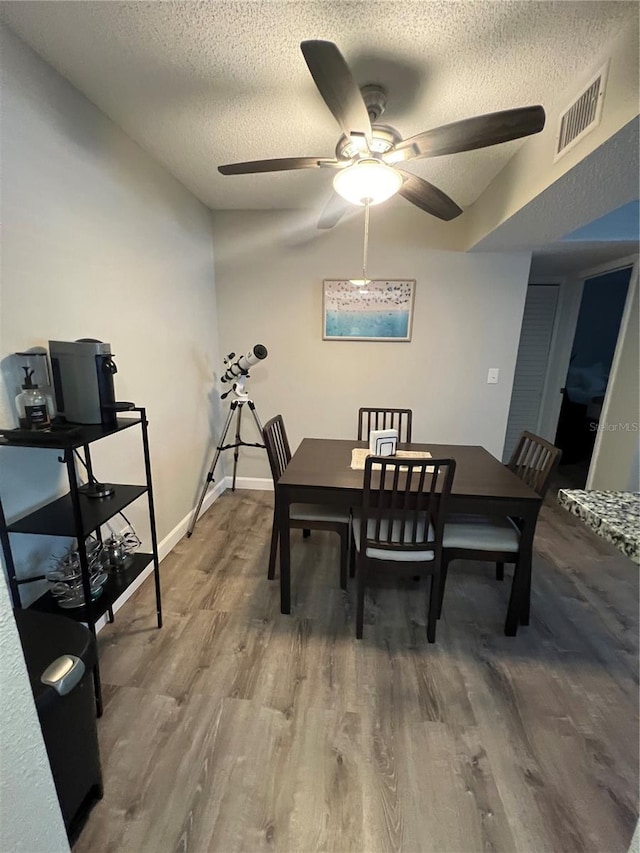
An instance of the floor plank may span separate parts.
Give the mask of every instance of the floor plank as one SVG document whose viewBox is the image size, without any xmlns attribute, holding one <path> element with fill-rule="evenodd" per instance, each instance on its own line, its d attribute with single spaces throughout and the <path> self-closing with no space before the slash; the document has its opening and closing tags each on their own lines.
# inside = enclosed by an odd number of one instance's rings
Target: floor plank
<svg viewBox="0 0 640 853">
<path fill-rule="evenodd" d="M 482 563 L 452 563 L 436 645 L 428 645 L 425 636 L 427 588 L 411 580 L 386 579 L 366 596 L 364 639 L 355 641 L 353 581 L 347 593 L 338 588 L 338 537 L 316 530 L 308 540 L 298 530 L 292 534 L 293 615 L 280 615 L 278 582 L 266 578 L 273 495 L 262 492 L 225 492 L 161 566 L 165 628 L 155 629 L 152 583 L 146 582 L 99 636 L 106 711 L 99 724 L 105 790 L 74 848 L 77 853 L 223 853 L 265 851 L 276 853 L 476 853 L 626 853 L 638 814 L 638 568 L 548 499 L 542 510 L 536 534 L 531 625 L 509 639 L 502 634 L 510 581 L 496 582 L 493 567 Z"/>
</svg>

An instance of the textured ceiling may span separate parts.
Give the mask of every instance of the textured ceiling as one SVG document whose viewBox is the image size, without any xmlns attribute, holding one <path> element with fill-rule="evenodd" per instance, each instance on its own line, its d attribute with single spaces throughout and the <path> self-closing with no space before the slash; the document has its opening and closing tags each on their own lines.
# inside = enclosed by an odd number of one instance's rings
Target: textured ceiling
<svg viewBox="0 0 640 853">
<path fill-rule="evenodd" d="M 581 273 L 606 264 L 611 264 L 639 252 L 638 209 L 640 150 L 640 119 L 636 118 L 611 137 L 572 169 L 548 187 L 528 204 L 476 245 L 475 249 L 483 251 L 532 251 L 531 277 L 562 276 Z M 591 224 L 585 224 L 585 214 L 590 214 Z"/>
<path fill-rule="evenodd" d="M 636 202 L 640 191 L 639 178 L 640 152 L 640 118 L 636 117 L 527 204 L 475 245 L 475 250 L 500 252 L 517 250 L 524 251 L 538 250 L 546 246 L 552 246 L 580 227 L 601 217 L 620 206 Z M 567 249 L 562 249 L 565 259 L 573 244 L 579 250 L 579 241 L 566 241 Z M 613 238 L 610 232 L 606 235 L 593 235 L 592 239 L 609 240 Z M 618 239 L 629 239 L 628 233 L 621 226 Z"/>
<path fill-rule="evenodd" d="M 294 208 L 320 204 L 329 195 L 331 174 L 323 170 L 223 178 L 215 168 L 225 162 L 284 156 L 332 156 L 340 131 L 315 88 L 298 46 L 303 39 L 320 38 L 337 42 L 360 84 L 377 82 L 388 88 L 389 104 L 383 120 L 397 127 L 404 137 L 475 114 L 541 102 L 552 115 L 559 94 L 588 71 L 598 51 L 638 12 L 637 2 L 519 2 L 483 0 L 476 2 L 350 2 L 343 0 L 320 2 L 98 2 L 2 2 L 2 18 L 18 34 L 211 208 Z M 511 142 L 494 148 L 416 162 L 409 168 L 437 184 L 465 208 L 477 198 L 523 142 Z"/>
</svg>

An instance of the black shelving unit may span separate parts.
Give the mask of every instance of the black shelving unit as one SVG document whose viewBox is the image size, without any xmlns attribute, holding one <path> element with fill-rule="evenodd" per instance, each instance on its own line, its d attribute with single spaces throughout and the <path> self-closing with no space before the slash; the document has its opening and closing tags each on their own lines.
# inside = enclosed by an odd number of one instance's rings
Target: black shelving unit
<svg viewBox="0 0 640 853">
<path fill-rule="evenodd" d="M 0 436 L 0 447 L 48 449 L 62 452 L 57 459 L 66 466 L 69 488 L 68 493 L 19 519 L 7 524 L 0 495 L 0 538 L 14 608 L 21 608 L 20 585 L 44 579 L 44 575 L 26 578 L 16 578 L 10 536 L 20 534 L 35 534 L 76 538 L 80 562 L 85 604 L 80 608 L 62 609 L 48 591 L 29 606 L 34 609 L 61 615 L 86 623 L 94 635 L 96 622 L 105 615 L 113 622 L 113 605 L 149 565 L 153 561 L 158 629 L 162 627 L 162 615 L 159 564 L 146 412 L 144 408 L 135 407 L 130 410 L 139 416 L 118 418 L 114 426 L 85 426 L 72 429 L 18 440 Z M 97 600 L 91 597 L 89 568 L 85 544 L 88 536 L 93 533 L 100 539 L 102 525 L 144 494 L 147 494 L 152 553 L 136 552 L 126 568 L 110 575 Z M 145 485 L 113 484 L 114 494 L 104 498 L 89 498 L 81 490 L 76 463 L 80 455 L 90 480 L 94 478 L 89 445 L 136 425 L 141 428 L 146 480 Z M 98 717 L 103 713 L 99 667 L 97 663 L 93 673 Z"/>
</svg>

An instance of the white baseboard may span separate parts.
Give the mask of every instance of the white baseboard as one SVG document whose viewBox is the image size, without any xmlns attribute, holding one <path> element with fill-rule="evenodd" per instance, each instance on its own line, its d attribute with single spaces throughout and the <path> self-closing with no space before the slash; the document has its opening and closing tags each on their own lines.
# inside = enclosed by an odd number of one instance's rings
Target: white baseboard
<svg viewBox="0 0 640 853">
<path fill-rule="evenodd" d="M 243 489 L 262 490 L 273 491 L 273 482 L 271 478 L 237 477 L 236 480 L 236 489 Z M 232 476 L 225 476 L 225 489 L 231 489 L 232 481 Z"/>
<path fill-rule="evenodd" d="M 173 549 L 184 536 L 188 530 L 193 514 L 193 509 L 189 514 L 182 519 L 161 541 L 158 546 L 159 561 L 162 561 Z M 226 481 L 227 478 L 221 478 L 207 493 L 203 502 L 201 511 L 198 517 L 200 518 L 216 500 L 227 488 Z"/>
<path fill-rule="evenodd" d="M 191 510 L 158 544 L 158 554 L 160 563 L 170 553 L 187 532 L 194 510 Z M 144 570 L 116 601 L 113 606 L 113 613 L 117 612 L 153 572 L 153 561 Z M 231 484 L 231 478 L 224 477 L 214 485 L 207 493 L 203 502 L 199 518 Z M 105 614 L 96 624 L 96 633 L 109 623 Z M 237 478 L 236 486 L 242 488 L 250 488 L 240 485 L 240 478 Z M 252 488 L 259 488 L 257 485 Z"/>
</svg>

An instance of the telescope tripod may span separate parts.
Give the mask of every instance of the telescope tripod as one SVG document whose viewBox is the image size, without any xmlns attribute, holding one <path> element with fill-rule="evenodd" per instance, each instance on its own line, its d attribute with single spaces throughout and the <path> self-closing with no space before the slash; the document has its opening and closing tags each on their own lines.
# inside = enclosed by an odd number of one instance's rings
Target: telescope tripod
<svg viewBox="0 0 640 853">
<path fill-rule="evenodd" d="M 222 452 L 234 448 L 232 491 L 235 491 L 237 466 L 239 455 L 239 448 L 243 446 L 265 448 L 265 444 L 244 442 L 241 437 L 241 422 L 243 405 L 248 405 L 259 433 L 262 437 L 262 425 L 259 418 L 252 400 L 248 398 L 235 399 L 231 402 L 229 412 L 210 468 L 207 475 L 205 483 L 187 533 L 187 538 L 192 535 L 200 511 L 209 486 L 214 480 L 214 472 L 220 456 Z M 224 444 L 235 412 L 236 419 L 235 442 L 228 444 Z"/>
</svg>

